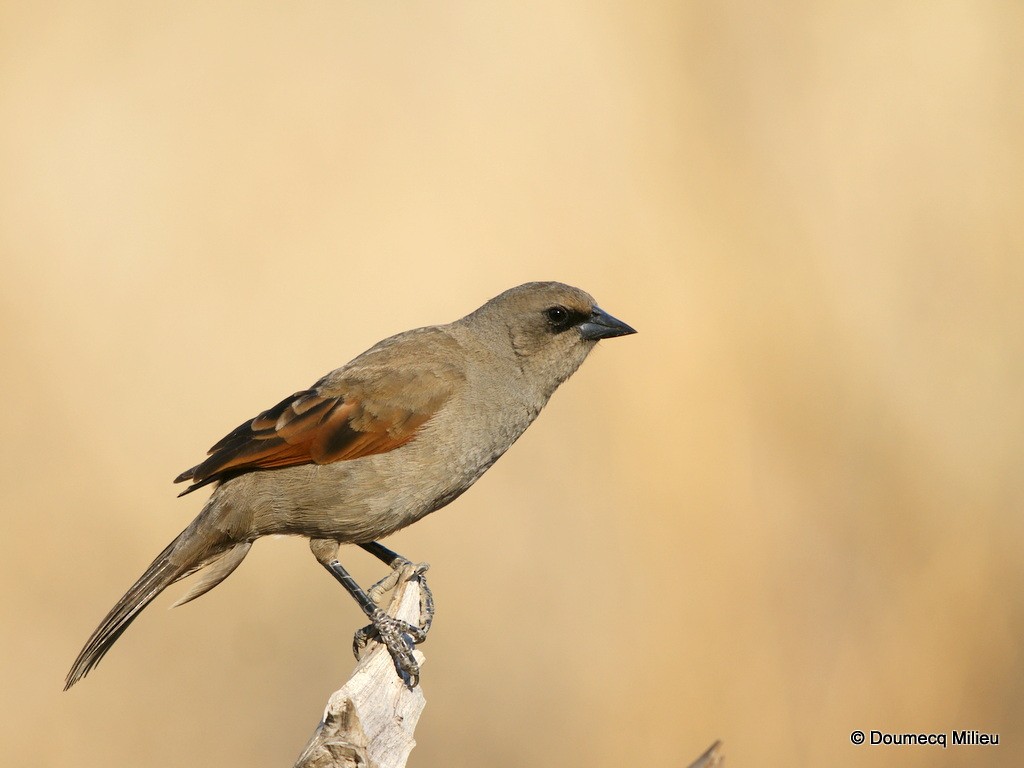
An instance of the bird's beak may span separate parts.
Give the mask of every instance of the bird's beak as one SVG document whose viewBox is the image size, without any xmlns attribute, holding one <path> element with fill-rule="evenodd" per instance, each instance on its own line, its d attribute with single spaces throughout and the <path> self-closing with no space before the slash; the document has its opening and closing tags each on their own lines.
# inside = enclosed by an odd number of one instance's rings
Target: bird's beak
<svg viewBox="0 0 1024 768">
<path fill-rule="evenodd" d="M 637 331 L 625 323 L 613 317 L 596 306 L 587 320 L 579 325 L 580 333 L 583 339 L 596 340 L 633 334 Z"/>
</svg>

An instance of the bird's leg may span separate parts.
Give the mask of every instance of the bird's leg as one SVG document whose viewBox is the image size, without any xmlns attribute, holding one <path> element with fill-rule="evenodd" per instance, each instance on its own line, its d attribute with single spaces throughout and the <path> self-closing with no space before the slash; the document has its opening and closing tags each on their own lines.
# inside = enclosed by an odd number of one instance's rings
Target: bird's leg
<svg viewBox="0 0 1024 768">
<path fill-rule="evenodd" d="M 414 565 L 407 559 L 377 542 L 370 542 L 357 545 L 391 567 L 392 572 L 372 586 L 368 591 L 369 597 L 379 604 L 382 595 L 397 586 L 401 570 L 405 565 Z M 411 575 L 418 580 L 421 586 L 421 599 L 420 603 L 421 625 L 425 633 L 428 631 L 433 618 L 434 610 L 433 596 L 425 577 L 425 573 L 429 568 L 429 563 L 420 563 L 415 565 L 415 572 Z"/>
<path fill-rule="evenodd" d="M 393 571 L 368 589 L 368 595 L 375 603 L 379 603 L 382 595 L 396 586 L 406 566 L 411 566 L 413 570 L 409 577 L 420 582 L 420 623 L 418 637 L 413 634 L 414 640 L 417 644 L 424 641 L 431 626 L 434 614 L 434 603 L 432 593 L 424 576 L 430 565 L 426 563 L 415 564 L 377 542 L 370 542 L 357 545 L 390 566 Z M 357 631 L 354 636 L 353 644 L 357 657 L 370 639 L 376 634 L 374 625 L 372 624 Z"/>
<path fill-rule="evenodd" d="M 378 542 L 368 542 L 357 545 L 392 568 L 397 568 L 404 564 L 411 563 L 408 559 L 389 549 Z"/>
<path fill-rule="evenodd" d="M 377 638 L 388 649 L 400 678 L 410 690 L 419 684 L 419 668 L 413 654 L 414 645 L 425 640 L 425 632 L 420 628 L 393 617 L 376 605 L 339 562 L 336 556 L 338 545 L 336 541 L 323 539 L 314 539 L 309 543 L 314 556 L 349 593 L 371 621 L 370 625 L 356 633 L 352 649 L 357 659 L 370 636 Z"/>
<path fill-rule="evenodd" d="M 388 592 L 397 585 L 400 572 L 403 566 L 412 564 L 409 560 L 376 542 L 371 542 L 357 545 L 391 567 L 392 571 L 386 576 L 373 585 L 367 592 L 373 601 L 379 604 L 384 593 Z"/>
</svg>

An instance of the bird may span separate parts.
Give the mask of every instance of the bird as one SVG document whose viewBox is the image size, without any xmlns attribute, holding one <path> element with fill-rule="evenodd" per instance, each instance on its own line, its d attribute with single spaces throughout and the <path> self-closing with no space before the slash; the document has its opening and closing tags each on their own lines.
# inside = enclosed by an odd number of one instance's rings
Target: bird
<svg viewBox="0 0 1024 768">
<path fill-rule="evenodd" d="M 191 483 L 180 496 L 212 484 L 215 488 L 198 515 L 157 557 L 96 628 L 74 662 L 65 681 L 66 691 L 92 670 L 145 607 L 170 585 L 201 570 L 198 580 L 175 605 L 191 601 L 217 586 L 237 568 L 257 538 L 270 535 L 305 536 L 316 559 L 354 598 L 371 622 L 356 634 L 356 654 L 371 635 L 386 645 L 400 678 L 411 690 L 420 680 L 412 647 L 425 639 L 428 620 L 421 628 L 386 615 L 340 564 L 338 554 L 342 544 L 356 544 L 395 569 L 410 562 L 377 541 L 451 503 L 477 481 L 533 422 L 556 389 L 576 371 L 599 340 L 637 333 L 633 328 L 607 313 L 583 290 L 558 282 L 532 282 L 509 289 L 455 322 L 414 329 L 386 338 L 347 363 L 232 430 L 211 448 L 204 460 L 177 476 L 174 481 Z"/>
</svg>

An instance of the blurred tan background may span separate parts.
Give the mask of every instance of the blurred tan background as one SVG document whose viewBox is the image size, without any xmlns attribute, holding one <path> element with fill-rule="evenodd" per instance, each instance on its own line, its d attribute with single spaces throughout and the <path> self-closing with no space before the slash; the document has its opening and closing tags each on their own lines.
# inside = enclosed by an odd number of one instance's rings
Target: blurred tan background
<svg viewBox="0 0 1024 768">
<path fill-rule="evenodd" d="M 297 540 L 262 540 L 232 579 L 200 601 L 169 613 L 177 586 L 140 617 L 96 672 L 67 695 L 59 690 L 71 661 L 102 615 L 202 505 L 204 492 L 178 500 L 170 480 L 231 428 L 391 333 L 460 316 L 503 289 L 530 279 L 578 283 L 641 333 L 603 344 L 522 440 L 466 497 L 387 543 L 413 559 L 428 560 L 439 609 L 423 676 L 428 700 L 411 766 L 682 766 L 720 737 L 730 766 L 1016 766 L 1024 764 L 1024 399 L 1024 99 L 1024 12 L 1019 2 L 752 2 L 676 3 L 10 3 L 0 8 L 0 336 L 3 352 L 0 735 L 7 765 L 290 766 L 352 664 L 349 643 L 361 615 Z M 1001 734 L 1000 747 L 853 747 L 852 729 L 898 732 L 972 728 Z M 344 559 L 364 583 L 384 574 L 364 552 Z"/>
</svg>

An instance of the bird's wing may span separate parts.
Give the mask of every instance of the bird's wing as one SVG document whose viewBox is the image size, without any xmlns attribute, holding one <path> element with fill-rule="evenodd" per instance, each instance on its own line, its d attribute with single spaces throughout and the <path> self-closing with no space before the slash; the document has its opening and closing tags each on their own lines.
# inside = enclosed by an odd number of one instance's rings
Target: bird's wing
<svg viewBox="0 0 1024 768">
<path fill-rule="evenodd" d="M 179 475 L 174 482 L 191 480 L 192 484 L 181 495 L 211 483 L 228 479 L 247 472 L 306 464 L 326 464 L 390 451 L 408 443 L 449 398 L 460 381 L 460 372 L 456 367 L 435 359 L 429 365 L 397 367 L 380 364 L 387 361 L 371 359 L 360 365 L 349 365 L 325 377 L 311 389 L 299 391 L 233 430 L 210 449 L 204 461 Z"/>
</svg>

